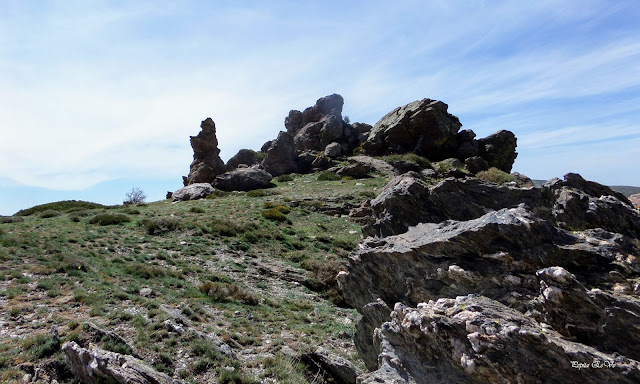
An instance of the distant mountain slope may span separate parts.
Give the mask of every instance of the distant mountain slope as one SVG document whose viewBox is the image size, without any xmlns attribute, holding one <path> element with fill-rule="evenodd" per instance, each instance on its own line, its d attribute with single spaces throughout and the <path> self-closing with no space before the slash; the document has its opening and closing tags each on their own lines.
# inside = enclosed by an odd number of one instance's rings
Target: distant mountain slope
<svg viewBox="0 0 640 384">
<path fill-rule="evenodd" d="M 608 186 L 613 190 L 621 193 L 628 197 L 634 194 L 636 194 L 640 193 L 640 187 L 630 186 Z M 546 182 L 548 180 L 532 180 L 535 186 L 540 186 Z"/>
</svg>

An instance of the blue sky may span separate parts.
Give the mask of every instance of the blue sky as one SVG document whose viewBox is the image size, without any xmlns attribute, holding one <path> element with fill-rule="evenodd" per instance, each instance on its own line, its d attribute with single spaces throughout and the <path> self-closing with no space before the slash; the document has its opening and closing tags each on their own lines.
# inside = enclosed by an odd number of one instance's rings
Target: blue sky
<svg viewBox="0 0 640 384">
<path fill-rule="evenodd" d="M 513 169 L 542 180 L 572 171 L 602 183 L 640 186 L 636 161 L 640 140 L 640 17 L 640 2 L 636 1 L 354 1 L 255 1 L 0 1 L 0 152 L 0 214 L 9 214 L 32 205 L 64 199 L 81 199 L 116 205 L 133 186 L 143 188 L 151 200 L 163 199 L 166 191 L 178 189 L 192 159 L 188 136 L 198 134 L 200 121 L 211 116 L 217 125 L 222 158 L 226 160 L 241 148 L 258 149 L 266 141 L 277 136 L 290 109 L 304 109 L 320 97 L 336 92 L 345 98 L 344 114 L 354 121 L 373 123 L 393 108 L 424 97 L 445 101 L 466 127 L 483 137 L 500 129 L 512 130 L 518 138 L 518 157 Z"/>
</svg>

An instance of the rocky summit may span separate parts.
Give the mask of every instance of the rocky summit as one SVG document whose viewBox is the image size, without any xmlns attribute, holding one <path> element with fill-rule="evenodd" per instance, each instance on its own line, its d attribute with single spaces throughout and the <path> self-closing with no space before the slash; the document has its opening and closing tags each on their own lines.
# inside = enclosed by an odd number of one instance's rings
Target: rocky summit
<svg viewBox="0 0 640 384">
<path fill-rule="evenodd" d="M 225 164 L 220 159 L 215 123 L 208 117 L 191 140 L 194 156 L 183 186 L 164 201 L 106 206 L 88 202 L 62 201 L 29 208 L 0 220 L 0 381 L 28 383 L 397 383 L 640 383 L 640 214 L 637 197 L 624 194 L 573 173 L 541 183 L 512 170 L 517 155 L 515 134 L 504 129 L 481 139 L 463 126 L 442 101 L 422 99 L 394 109 L 373 125 L 352 122 L 342 115 L 345 99 L 332 93 L 302 111 L 291 110 L 284 120 L 284 129 L 258 150 L 242 149 Z"/>
</svg>

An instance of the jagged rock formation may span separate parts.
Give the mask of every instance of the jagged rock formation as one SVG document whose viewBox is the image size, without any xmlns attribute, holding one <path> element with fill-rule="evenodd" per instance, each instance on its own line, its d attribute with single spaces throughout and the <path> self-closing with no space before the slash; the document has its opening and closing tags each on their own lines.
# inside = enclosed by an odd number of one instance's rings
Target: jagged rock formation
<svg viewBox="0 0 640 384">
<path fill-rule="evenodd" d="M 585 180 L 577 174 L 567 174 L 563 180 L 553 179 L 540 188 L 507 187 L 475 179 L 447 179 L 431 187 L 415 173 L 395 177 L 377 197 L 353 212 L 352 216 L 365 221 L 363 232 L 367 237 L 349 260 L 348 271 L 339 273 L 338 280 L 345 300 L 362 314 L 355 335 L 356 346 L 367 367 L 374 372 L 360 377 L 363 383 L 396 380 L 403 383 L 468 382 L 571 382 L 574 377 L 589 377 L 586 382 L 633 382 L 639 379 L 640 335 L 637 325 L 640 314 L 640 261 L 640 215 L 623 196 L 604 186 Z M 595 360 L 617 367 L 599 370 L 591 368 L 587 376 L 570 364 L 597 364 Z"/>
<path fill-rule="evenodd" d="M 359 124 L 355 129 L 343 121 L 342 112 L 344 100 L 339 94 L 333 94 L 328 96 L 318 99 L 315 105 L 307 108 L 302 112 L 295 110 L 291 110 L 285 120 L 286 131 L 293 136 L 296 149 L 300 151 L 325 151 L 328 145 L 335 143 L 340 147 L 333 147 L 331 156 L 350 154 L 352 150 L 360 144 L 366 129 L 366 125 Z"/>
<path fill-rule="evenodd" d="M 92 346 L 87 349 L 81 347 L 74 342 L 67 342 L 62 346 L 62 350 L 71 369 L 75 376 L 79 378 L 85 383 L 89 384 L 111 382 L 126 384 L 132 383 L 141 384 L 176 384 L 180 382 L 173 379 L 167 375 L 159 372 L 150 367 L 140 360 L 128 355 L 124 355 L 108 351 Z"/>
<path fill-rule="evenodd" d="M 514 161 L 517 155 L 515 151 L 516 145 L 515 135 L 509 131 L 500 131 L 482 139 L 476 140 L 474 131 L 468 130 L 459 131 L 462 125 L 457 117 L 448 112 L 448 105 L 440 101 L 428 99 L 422 99 L 397 108 L 390 112 L 377 122 L 362 145 L 365 154 L 376 156 L 392 154 L 414 153 L 427 158 L 432 161 L 439 161 L 451 158 L 456 158 L 462 161 L 478 156 L 486 161 L 489 167 L 495 167 L 506 172 L 510 172 Z M 474 159 L 474 165 L 479 165 L 478 161 Z"/>
<path fill-rule="evenodd" d="M 190 167 L 190 171 L 188 176 L 183 178 L 185 186 L 196 183 L 210 183 L 214 180 L 216 176 L 226 171 L 225 164 L 219 156 L 218 141 L 217 142 L 215 122 L 210 118 L 208 118 L 201 123 L 201 132 L 196 136 L 191 136 L 190 140 L 194 153 L 194 159 Z"/>
<path fill-rule="evenodd" d="M 380 352 L 380 369 L 359 377 L 360 383 L 557 383 L 637 383 L 640 379 L 640 371 L 637 361 L 618 355 L 604 353 L 594 348 L 568 340 L 556 331 L 544 326 L 519 312 L 487 297 L 469 295 L 453 299 L 445 298 L 420 304 L 417 308 L 397 306 L 391 314 L 392 320 L 383 324 L 375 334 L 375 344 Z"/>
</svg>

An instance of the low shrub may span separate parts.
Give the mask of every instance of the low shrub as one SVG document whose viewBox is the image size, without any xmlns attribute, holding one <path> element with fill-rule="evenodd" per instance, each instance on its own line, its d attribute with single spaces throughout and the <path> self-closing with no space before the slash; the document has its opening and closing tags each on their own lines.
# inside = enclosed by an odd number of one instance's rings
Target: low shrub
<svg viewBox="0 0 640 384">
<path fill-rule="evenodd" d="M 150 235 L 158 235 L 169 232 L 175 231 L 181 228 L 181 223 L 179 219 L 172 217 L 159 217 L 161 218 L 145 219 L 140 222 L 145 228 L 147 233 Z"/>
<path fill-rule="evenodd" d="M 12 223 L 23 222 L 24 220 L 24 218 L 23 217 L 13 216 L 0 216 L 0 223 L 6 224 L 8 223 Z"/>
<path fill-rule="evenodd" d="M 208 234 L 215 236 L 232 237 L 241 235 L 246 232 L 253 231 L 257 229 L 257 225 L 253 223 L 242 223 L 238 224 L 229 220 L 221 219 L 215 219 L 207 224 L 201 226 L 200 229 L 203 233 Z"/>
<path fill-rule="evenodd" d="M 190 212 L 195 213 L 203 213 L 206 211 L 202 208 L 198 207 L 191 207 L 190 210 Z"/>
<path fill-rule="evenodd" d="M 131 222 L 131 218 L 129 216 L 122 214 L 99 214 L 92 218 L 89 222 L 91 224 L 98 224 L 102 226 L 112 225 L 116 225 L 127 222 Z"/>
<path fill-rule="evenodd" d="M 318 174 L 317 180 L 320 181 L 331 181 L 340 180 L 341 176 L 334 172 L 328 171 L 323 171 Z"/>
<path fill-rule="evenodd" d="M 262 189 L 258 189 L 254 190 L 248 191 L 246 195 L 249 197 L 262 197 L 267 196 L 267 193 Z"/>
<path fill-rule="evenodd" d="M 216 198 L 229 196 L 232 193 L 230 192 L 223 191 L 221 190 L 215 190 L 215 191 L 207 196 L 206 199 L 214 199 Z"/>
<path fill-rule="evenodd" d="M 320 292 L 326 294 L 333 303 L 340 304 L 344 302 L 344 299 L 339 289 L 336 278 L 339 272 L 345 269 L 344 263 L 335 259 L 330 259 L 325 261 L 317 260 L 306 260 L 301 263 L 302 267 L 310 271 L 311 275 L 309 278 L 304 281 L 304 285 L 313 291 Z"/>
<path fill-rule="evenodd" d="M 263 217 L 269 220 L 283 222 L 287 220 L 287 217 L 285 213 L 284 213 L 280 210 L 276 208 L 272 208 L 263 211 L 262 214 Z"/>
<path fill-rule="evenodd" d="M 277 177 L 277 181 L 280 182 L 287 182 L 292 181 L 294 180 L 293 176 L 288 174 L 284 174 Z"/>
<path fill-rule="evenodd" d="M 60 215 L 60 212 L 55 210 L 46 210 L 42 212 L 41 212 L 39 216 L 41 218 L 49 218 L 56 217 Z"/>
<path fill-rule="evenodd" d="M 487 170 L 477 173 L 476 177 L 480 179 L 496 183 L 501 185 L 508 182 L 515 182 L 516 178 L 512 175 L 496 168 L 492 167 Z"/>
<path fill-rule="evenodd" d="M 201 285 L 199 290 L 217 302 L 237 301 L 249 305 L 257 305 L 259 302 L 258 298 L 252 293 L 235 284 L 223 282 L 214 282 L 208 281 Z"/>
<path fill-rule="evenodd" d="M 432 168 L 431 162 L 426 158 L 418 155 L 414 153 L 408 153 L 404 154 L 389 155 L 381 158 L 391 165 L 395 165 L 393 163 L 402 161 L 415 163 L 421 167 L 428 168 Z"/>
</svg>

